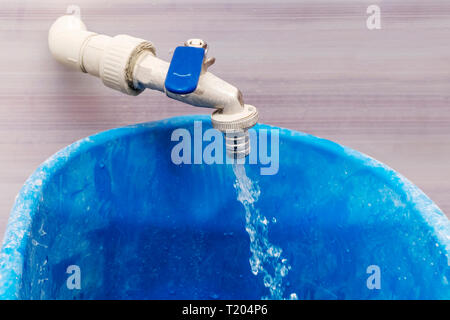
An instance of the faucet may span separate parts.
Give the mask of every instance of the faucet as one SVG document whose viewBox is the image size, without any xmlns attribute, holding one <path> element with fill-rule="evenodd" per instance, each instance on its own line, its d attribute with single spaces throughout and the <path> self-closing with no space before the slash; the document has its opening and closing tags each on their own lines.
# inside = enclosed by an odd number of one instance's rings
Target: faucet
<svg viewBox="0 0 450 320">
<path fill-rule="evenodd" d="M 88 31 L 81 19 L 79 13 L 62 15 L 50 27 L 48 39 L 49 49 L 56 60 L 74 69 L 100 78 L 106 86 L 132 96 L 138 95 L 147 88 L 163 92 L 170 98 L 195 106 L 217 109 L 211 115 L 212 126 L 224 133 L 227 156 L 234 158 L 244 158 L 250 153 L 250 145 L 248 129 L 254 126 L 258 120 L 258 112 L 255 107 L 244 103 L 242 94 L 240 90 L 208 71 L 209 67 L 215 62 L 215 58 L 207 58 L 208 45 L 202 39 L 191 39 L 175 49 L 170 63 L 158 58 L 153 44 L 145 40 L 127 35 L 119 35 L 112 37 Z"/>
</svg>

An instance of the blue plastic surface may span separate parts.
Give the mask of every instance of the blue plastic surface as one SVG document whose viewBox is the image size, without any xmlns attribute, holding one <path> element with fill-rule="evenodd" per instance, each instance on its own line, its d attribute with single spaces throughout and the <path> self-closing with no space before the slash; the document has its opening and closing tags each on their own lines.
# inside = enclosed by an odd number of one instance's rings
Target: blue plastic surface
<svg viewBox="0 0 450 320">
<path fill-rule="evenodd" d="M 249 263 L 249 238 L 244 228 L 244 209 L 236 199 L 233 170 L 230 165 L 175 165 L 170 160 L 171 149 L 177 143 L 170 140 L 174 128 L 186 128 L 193 134 L 193 121 L 202 119 L 204 128 L 210 128 L 210 116 L 195 116 L 176 118 L 110 130 L 76 142 L 51 157 L 27 180 L 14 205 L 0 255 L 0 299 L 120 299 L 143 298 L 174 299 L 258 299 L 268 293 L 261 278 L 251 273 Z M 277 222 L 270 225 L 269 240 L 281 247 L 292 268 L 286 279 L 290 292 L 296 292 L 300 299 L 450 299 L 449 276 L 450 222 L 434 203 L 406 179 L 386 166 L 360 153 L 329 141 L 286 129 L 280 129 L 280 165 L 278 174 L 271 176 L 259 176 L 260 165 L 247 165 L 248 176 L 259 182 L 261 190 L 258 207 L 268 218 L 275 217 Z M 379 265 L 381 272 L 381 290 L 369 290 L 366 284 L 369 275 L 366 271 L 369 265 Z M 66 285 L 69 265 L 78 265 L 81 270 L 81 290 L 69 290 Z M 257 130 L 271 128 L 265 125 L 256 125 Z"/>
<path fill-rule="evenodd" d="M 193 92 L 197 87 L 202 67 L 205 52 L 204 48 L 188 47 L 181 46 L 176 48 L 171 61 L 168 72 L 166 76 L 165 85 L 166 90 L 178 94 L 187 94 Z"/>
</svg>

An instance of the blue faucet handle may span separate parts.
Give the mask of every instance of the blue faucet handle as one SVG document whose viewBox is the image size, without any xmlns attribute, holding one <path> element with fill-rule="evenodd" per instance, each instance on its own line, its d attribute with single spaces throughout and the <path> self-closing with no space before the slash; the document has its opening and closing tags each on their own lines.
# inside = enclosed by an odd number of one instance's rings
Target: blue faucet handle
<svg viewBox="0 0 450 320">
<path fill-rule="evenodd" d="M 189 94 L 196 90 L 202 69 L 203 62 L 205 55 L 205 48 L 184 46 L 180 46 L 175 49 L 165 80 L 165 87 L 167 91 L 177 94 Z"/>
</svg>

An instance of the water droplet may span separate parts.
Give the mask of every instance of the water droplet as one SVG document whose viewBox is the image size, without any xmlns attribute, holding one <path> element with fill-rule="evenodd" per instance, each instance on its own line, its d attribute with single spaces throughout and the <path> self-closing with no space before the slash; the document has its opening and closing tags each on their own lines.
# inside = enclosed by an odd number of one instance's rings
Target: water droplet
<svg viewBox="0 0 450 320">
<path fill-rule="evenodd" d="M 262 224 L 267 225 L 269 223 L 266 217 L 263 217 L 261 221 Z"/>
<path fill-rule="evenodd" d="M 210 298 L 215 300 L 219 299 L 220 296 L 218 294 L 214 293 L 210 295 Z"/>
<path fill-rule="evenodd" d="M 272 286 L 273 279 L 272 278 L 270 275 L 266 274 L 264 277 L 263 282 L 264 280 L 264 285 L 265 287 L 269 287 Z"/>
</svg>

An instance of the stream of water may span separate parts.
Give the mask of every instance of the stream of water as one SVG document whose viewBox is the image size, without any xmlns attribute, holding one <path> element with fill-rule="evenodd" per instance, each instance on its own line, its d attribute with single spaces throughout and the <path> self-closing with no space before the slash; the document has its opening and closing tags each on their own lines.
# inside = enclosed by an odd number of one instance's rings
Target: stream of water
<svg viewBox="0 0 450 320">
<path fill-rule="evenodd" d="M 269 241 L 269 226 L 271 222 L 265 217 L 255 205 L 257 202 L 261 192 L 257 183 L 253 181 L 247 176 L 244 165 L 234 163 L 233 168 L 236 178 L 234 186 L 237 192 L 237 200 L 241 202 L 245 209 L 245 227 L 250 239 L 250 248 L 251 256 L 249 260 L 252 273 L 256 276 L 261 274 L 264 284 L 264 286 L 269 289 L 269 295 L 261 297 L 263 299 L 285 299 L 286 284 L 282 282 L 292 267 L 288 263 L 287 259 L 282 257 L 283 250 Z M 286 299 L 297 299 L 296 293 L 290 293 Z M 273 219 L 272 223 L 277 222 Z"/>
</svg>

